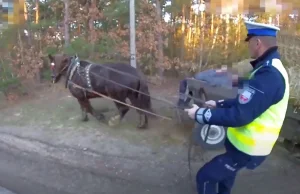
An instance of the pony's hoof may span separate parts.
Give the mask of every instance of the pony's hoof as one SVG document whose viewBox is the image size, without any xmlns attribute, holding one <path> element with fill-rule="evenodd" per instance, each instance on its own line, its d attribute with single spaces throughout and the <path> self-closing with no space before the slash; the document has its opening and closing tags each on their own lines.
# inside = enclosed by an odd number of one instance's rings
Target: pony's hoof
<svg viewBox="0 0 300 194">
<path fill-rule="evenodd" d="M 116 116 L 111 117 L 108 123 L 109 126 L 112 127 L 118 125 L 120 122 L 120 115 L 116 115 Z"/>
<path fill-rule="evenodd" d="M 142 117 L 140 117 L 140 119 L 139 123 L 137 127 L 139 129 L 147 129 L 148 127 L 148 117 L 146 116 Z"/>
<path fill-rule="evenodd" d="M 103 114 L 99 114 L 95 116 L 96 119 L 100 121 L 101 121 L 105 120 L 105 116 Z"/>
<path fill-rule="evenodd" d="M 148 127 L 148 125 L 146 124 L 140 124 L 136 127 L 139 129 L 147 129 Z"/>
<path fill-rule="evenodd" d="M 85 111 L 82 111 L 81 114 L 81 121 L 83 122 L 87 122 L 89 120 L 88 115 Z"/>
<path fill-rule="evenodd" d="M 81 118 L 82 122 L 86 122 L 90 120 L 89 119 L 86 115 L 86 117 L 83 117 L 82 120 Z"/>
</svg>

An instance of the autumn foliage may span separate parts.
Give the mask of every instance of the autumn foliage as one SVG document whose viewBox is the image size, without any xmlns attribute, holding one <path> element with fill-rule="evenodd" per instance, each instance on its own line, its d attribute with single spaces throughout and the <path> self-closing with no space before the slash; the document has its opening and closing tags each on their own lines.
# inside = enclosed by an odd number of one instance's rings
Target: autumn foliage
<svg viewBox="0 0 300 194">
<path fill-rule="evenodd" d="M 61 1 L 49 0 L 44 2 L 36 1 L 26 1 L 26 24 L 15 26 L 11 26 L 3 32 L 0 38 L 1 49 L 0 56 L 0 61 L 2 68 L 6 67 L 5 73 L 9 71 L 5 78 L 1 73 L 2 81 L 15 77 L 27 79 L 43 77 L 43 73 L 49 71 L 46 55 L 61 52 L 72 54 L 76 53 L 82 58 L 88 59 L 99 62 L 121 60 L 129 62 L 130 54 L 129 39 L 130 35 L 129 26 L 129 1 L 103 0 L 67 0 Z M 162 76 L 164 72 L 175 72 L 185 74 L 223 65 L 228 65 L 248 57 L 247 46 L 242 40 L 246 34 L 241 15 L 215 14 L 202 12 L 192 9 L 193 1 L 186 0 L 174 1 L 171 5 L 167 5 L 168 0 L 138 0 L 136 4 L 136 46 L 138 66 L 147 74 L 158 75 Z M 291 19 L 286 15 L 281 15 L 278 20 L 276 15 L 265 15 L 259 15 L 259 19 L 267 21 L 271 20 L 285 26 L 294 37 L 300 29 L 298 22 Z M 171 19 L 166 22 L 163 18 L 167 13 Z"/>
</svg>

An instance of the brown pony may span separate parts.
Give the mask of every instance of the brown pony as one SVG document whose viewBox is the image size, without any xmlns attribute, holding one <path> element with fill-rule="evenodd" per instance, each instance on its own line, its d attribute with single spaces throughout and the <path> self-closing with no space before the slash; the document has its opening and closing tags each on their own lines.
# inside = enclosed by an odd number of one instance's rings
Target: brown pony
<svg viewBox="0 0 300 194">
<path fill-rule="evenodd" d="M 88 121 L 88 117 L 87 113 L 89 113 L 99 120 L 102 121 L 106 119 L 102 113 L 96 114 L 90 103 L 89 99 L 94 98 L 100 98 L 102 97 L 88 91 L 94 91 L 124 103 L 126 103 L 126 97 L 130 100 L 133 106 L 152 112 L 150 97 L 141 93 L 149 94 L 149 91 L 146 80 L 142 79 L 143 74 L 136 69 L 127 64 L 121 63 L 115 63 L 95 64 L 91 62 L 79 59 L 77 55 L 71 56 L 56 54 L 58 55 L 48 55 L 51 65 L 51 75 L 53 83 L 57 83 L 63 75 L 66 79 L 66 86 L 74 97 L 78 99 L 82 112 L 82 121 Z M 129 109 L 129 107 L 120 103 L 114 101 L 119 113 L 110 119 L 108 123 L 111 126 L 119 124 Z M 139 123 L 137 127 L 141 129 L 148 127 L 148 114 L 138 110 L 139 116 Z M 85 89 L 81 89 L 71 84 L 74 83 Z M 137 91 L 130 90 L 130 88 L 131 88 Z M 119 84 L 124 86 L 117 85 Z"/>
</svg>

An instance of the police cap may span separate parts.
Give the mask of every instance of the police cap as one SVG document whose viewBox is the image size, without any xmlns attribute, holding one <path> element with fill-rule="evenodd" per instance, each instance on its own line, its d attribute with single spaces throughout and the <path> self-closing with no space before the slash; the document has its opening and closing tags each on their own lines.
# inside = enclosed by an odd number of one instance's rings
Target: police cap
<svg viewBox="0 0 300 194">
<path fill-rule="evenodd" d="M 247 30 L 248 31 L 247 36 L 245 40 L 246 42 L 250 40 L 252 37 L 257 36 L 269 36 L 276 37 L 277 33 L 280 29 L 277 27 L 273 25 L 260 23 L 255 22 L 245 21 L 245 23 Z"/>
</svg>

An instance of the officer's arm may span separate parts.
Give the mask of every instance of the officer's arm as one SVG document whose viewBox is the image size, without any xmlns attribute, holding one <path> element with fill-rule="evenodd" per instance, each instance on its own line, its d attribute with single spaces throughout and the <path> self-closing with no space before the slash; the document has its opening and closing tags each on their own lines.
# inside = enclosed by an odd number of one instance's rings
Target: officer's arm
<svg viewBox="0 0 300 194">
<path fill-rule="evenodd" d="M 282 79 L 278 79 L 278 76 L 273 73 L 267 68 L 263 68 L 255 74 L 255 78 L 248 81 L 249 89 L 245 89 L 242 93 L 238 95 L 233 104 L 230 108 L 220 108 L 210 109 L 200 108 L 196 113 L 196 120 L 201 123 L 212 124 L 216 125 L 225 126 L 237 127 L 245 125 L 251 122 L 259 116 L 273 104 L 277 103 L 283 96 L 285 88 L 284 83 Z M 249 99 L 247 102 L 246 98 L 248 97 L 253 93 Z"/>
<path fill-rule="evenodd" d="M 230 99 L 220 100 L 216 102 L 216 107 L 219 108 L 231 108 L 229 107 L 233 106 L 234 103 L 236 103 L 236 99 L 234 98 L 235 99 Z"/>
</svg>

